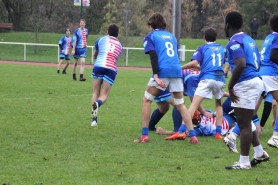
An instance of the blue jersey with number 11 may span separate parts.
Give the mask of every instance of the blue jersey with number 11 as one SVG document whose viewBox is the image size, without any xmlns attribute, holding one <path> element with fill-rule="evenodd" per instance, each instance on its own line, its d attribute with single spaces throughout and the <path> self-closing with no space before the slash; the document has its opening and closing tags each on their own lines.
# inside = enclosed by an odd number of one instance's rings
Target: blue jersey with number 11
<svg viewBox="0 0 278 185">
<path fill-rule="evenodd" d="M 232 74 L 235 65 L 234 60 L 238 58 L 245 58 L 246 62 L 246 65 L 244 70 L 237 83 L 249 80 L 259 76 L 258 70 L 260 61 L 260 58 L 258 50 L 256 43 L 251 37 L 246 34 L 242 32 L 241 32 L 232 36 L 227 46 L 229 65 L 230 63 Z"/>
<path fill-rule="evenodd" d="M 156 29 L 148 34 L 144 39 L 144 48 L 145 54 L 149 54 L 148 53 L 153 50 L 157 52 L 156 53 L 158 58 L 158 77 L 161 78 L 182 78 L 182 73 L 180 61 L 178 55 L 178 46 L 177 41 L 174 35 L 169 32 L 164 30 Z"/>
<path fill-rule="evenodd" d="M 193 60 L 197 60 L 200 65 L 201 69 L 201 72 L 199 76 L 201 81 L 202 80 L 207 79 L 212 79 L 217 81 L 221 81 L 225 83 L 224 72 L 222 67 L 224 63 L 224 51 L 223 47 L 219 44 L 214 42 L 208 42 L 197 49 L 195 53 L 193 54 L 192 59 Z"/>
</svg>

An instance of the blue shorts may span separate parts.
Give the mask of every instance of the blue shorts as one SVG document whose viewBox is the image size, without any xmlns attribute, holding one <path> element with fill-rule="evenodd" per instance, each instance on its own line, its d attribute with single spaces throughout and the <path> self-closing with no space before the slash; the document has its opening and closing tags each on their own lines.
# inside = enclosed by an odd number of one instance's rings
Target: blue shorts
<svg viewBox="0 0 278 185">
<path fill-rule="evenodd" d="M 95 79 L 104 80 L 112 86 L 114 83 L 115 77 L 116 79 L 117 72 L 113 70 L 101 67 L 98 67 L 97 66 L 93 67 L 93 68 L 91 77 Z"/>
<path fill-rule="evenodd" d="M 60 54 L 59 55 L 60 60 L 61 59 L 70 60 L 70 55 Z"/>
<path fill-rule="evenodd" d="M 75 59 L 82 58 L 86 58 L 86 56 L 87 48 L 75 48 L 75 53 L 74 57 Z"/>
<path fill-rule="evenodd" d="M 195 93 L 197 86 L 198 88 L 199 79 L 199 75 L 192 75 L 194 76 L 190 76 L 186 81 L 185 83 L 184 81 L 184 94 L 185 94 L 190 97 L 193 97 Z"/>
<path fill-rule="evenodd" d="M 162 91 L 164 90 L 160 90 L 159 94 L 154 98 L 154 101 L 157 103 L 166 101 L 172 98 L 171 94 L 167 88 L 166 90 Z"/>
</svg>

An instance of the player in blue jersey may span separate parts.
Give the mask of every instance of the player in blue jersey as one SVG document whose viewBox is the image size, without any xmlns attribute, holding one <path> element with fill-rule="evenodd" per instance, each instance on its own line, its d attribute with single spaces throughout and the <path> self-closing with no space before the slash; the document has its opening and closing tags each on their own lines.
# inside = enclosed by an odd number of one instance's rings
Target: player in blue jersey
<svg viewBox="0 0 278 185">
<path fill-rule="evenodd" d="M 198 48 L 195 53 L 194 53 L 190 62 L 182 66 L 183 69 L 197 68 L 200 64 L 201 71 L 199 75 L 200 81 L 194 95 L 193 100 L 188 110 L 192 118 L 195 112 L 200 105 L 203 99 L 212 99 L 213 96 L 215 96 L 216 118 L 216 124 L 217 122 L 216 131 L 215 139 L 222 139 L 221 133 L 222 125 L 223 112 L 221 103 L 221 99 L 224 94 L 224 87 L 225 83 L 224 72 L 222 67 L 224 62 L 224 51 L 223 47 L 219 44 L 215 42 L 217 37 L 217 33 L 215 29 L 211 28 L 205 29 L 204 38 L 206 43 Z M 182 136 L 181 134 L 185 132 L 186 128 L 185 124 L 182 124 L 178 132 L 173 135 L 172 137 L 180 138 Z"/>
<path fill-rule="evenodd" d="M 189 131 L 190 142 L 195 144 L 199 143 L 194 130 L 193 129 L 192 121 L 189 113 L 184 103 L 183 94 L 182 72 L 178 55 L 178 45 L 177 40 L 175 36 L 169 32 L 165 30 L 166 24 L 164 17 L 159 13 L 155 13 L 148 19 L 148 25 L 151 27 L 152 31 L 145 36 L 144 41 L 144 48 L 145 54 L 149 54 L 152 66 L 153 78 L 149 81 L 143 98 L 142 109 L 142 133 L 140 137 L 133 141 L 139 143 L 145 143 L 149 142 L 148 131 L 148 127 L 150 118 L 151 108 L 151 104 L 155 97 L 159 94 L 160 90 L 165 90 L 167 87 L 173 95 L 174 101 L 177 108 L 180 112 L 182 116 L 183 120 L 186 124 Z"/>
<path fill-rule="evenodd" d="M 230 166 L 226 166 L 226 169 L 251 169 L 251 166 L 254 166 L 262 162 L 269 160 L 269 156 L 263 149 L 260 143 L 257 132 L 252 126 L 251 122 L 254 112 L 256 104 L 261 94 L 264 90 L 264 85 L 258 73 L 259 61 L 259 53 L 255 41 L 250 36 L 240 31 L 243 23 L 242 15 L 237 12 L 229 12 L 225 19 L 225 26 L 224 28 L 226 36 L 229 38 L 229 42 L 227 46 L 228 58 L 231 67 L 232 75 L 228 87 L 229 93 L 232 103 L 231 107 L 234 107 L 234 112 L 241 132 L 240 135 L 240 157 L 239 161 Z M 251 144 L 252 143 L 255 152 L 254 157 L 250 163 L 249 158 L 249 152 Z"/>
<path fill-rule="evenodd" d="M 58 65 L 57 73 L 60 74 L 60 69 L 62 64 L 65 58 L 66 62 L 66 66 L 65 64 L 62 74 L 66 74 L 66 70 L 69 65 L 70 61 L 70 50 L 72 42 L 72 38 L 70 36 L 70 29 L 66 29 L 66 35 L 60 38 L 59 42 L 58 42 L 60 50 L 59 57 L 60 59 Z"/>
<path fill-rule="evenodd" d="M 80 77 L 79 81 L 83 81 L 87 80 L 84 77 L 84 70 L 86 55 L 87 51 L 87 47 L 88 29 L 84 27 L 86 23 L 84 19 L 80 19 L 79 24 L 80 24 L 80 28 L 77 28 L 74 33 L 73 38 L 73 44 L 72 55 L 74 56 L 73 71 L 73 80 L 77 81 L 76 76 L 76 69 L 78 61 L 79 58 L 80 60 Z"/>
<path fill-rule="evenodd" d="M 110 92 L 111 88 L 114 83 L 117 73 L 117 62 L 122 52 L 122 46 L 119 40 L 117 39 L 119 31 L 119 27 L 113 23 L 108 26 L 108 32 L 107 30 L 108 35 L 98 38 L 95 43 L 94 51 L 93 56 L 96 60 L 93 67 L 92 72 L 92 78 L 93 78 L 92 82 L 93 86 L 92 98 L 91 103 L 92 101 L 92 121 L 91 126 L 97 126 L 97 115 L 99 107 L 105 103 L 107 99 Z"/>
<path fill-rule="evenodd" d="M 262 48 L 260 53 L 261 55 L 261 64 L 260 73 L 261 75 L 267 92 L 270 92 L 275 100 L 278 101 L 278 12 L 271 17 L 270 22 L 270 28 L 272 29 L 273 33 L 269 34 L 265 39 L 262 45 Z M 273 136 L 269 139 L 268 144 L 277 148 L 278 148 L 278 125 L 276 121 Z"/>
</svg>

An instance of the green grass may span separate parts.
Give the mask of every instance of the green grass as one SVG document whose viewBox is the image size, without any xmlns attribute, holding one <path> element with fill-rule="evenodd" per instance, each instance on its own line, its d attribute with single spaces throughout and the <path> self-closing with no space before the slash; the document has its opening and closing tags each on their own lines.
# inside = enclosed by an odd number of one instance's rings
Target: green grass
<svg viewBox="0 0 278 185">
<path fill-rule="evenodd" d="M 59 40 L 63 34 L 51 33 L 39 33 L 38 36 L 40 44 L 53 44 L 57 45 L 57 46 L 34 46 L 26 45 L 26 61 L 45 62 L 57 63 L 58 60 L 58 43 Z M 127 66 L 149 67 L 151 66 L 149 56 L 144 54 L 144 50 L 128 50 L 128 61 L 126 61 L 126 50 L 123 50 L 123 52 L 119 59 L 118 64 L 120 66 Z M 1 52 L 0 60 L 17 60 L 21 61 L 24 60 L 24 45 L 0 44 L 0 48 Z M 35 43 L 35 34 L 28 32 L 5 32 L 0 34 L 0 42 L 8 42 L 31 43 Z M 204 43 L 204 39 L 186 39 L 180 38 L 180 44 L 185 45 L 187 50 L 195 50 Z M 137 37 L 129 37 L 128 42 L 128 47 L 139 48 L 143 48 L 143 38 Z M 89 35 L 88 40 L 88 44 L 89 46 L 94 46 L 95 42 L 99 35 Z M 92 51 L 91 47 L 87 50 L 87 56 L 86 63 L 88 64 L 92 63 Z M 189 62 L 194 52 L 189 51 L 185 53 L 186 59 L 183 63 Z M 228 43 L 228 39 L 221 39 L 217 40 L 223 47 Z M 258 46 L 260 49 L 262 42 L 262 40 L 257 40 Z M 120 41 L 126 39 L 121 36 L 119 36 Z"/>
<path fill-rule="evenodd" d="M 271 117 L 268 121 L 260 138 L 263 146 L 272 159 L 269 163 L 263 163 L 248 171 L 227 171 L 223 167 L 231 164 L 239 159 L 239 155 L 230 153 L 222 142 L 216 140 L 212 137 L 199 137 L 200 144 L 196 146 L 189 143 L 187 139 L 183 141 L 166 141 L 164 136 L 150 132 L 150 144 L 137 144 L 132 141 L 141 134 L 141 102 L 147 82 L 152 71 L 130 70 L 120 70 L 107 102 L 99 110 L 99 126 L 95 128 L 90 127 L 91 95 L 91 82 L 90 77 L 91 69 L 85 68 L 86 82 L 72 81 L 70 68 L 67 75 L 56 75 L 56 67 L 47 67 L 24 65 L 14 65 L 0 64 L 1 89 L 0 96 L 0 127 L 1 133 L 0 137 L 1 143 L 0 156 L 0 184 L 19 185 L 26 184 L 30 185 L 77 184 L 87 185 L 128 184 L 149 185 L 158 184 L 258 184 L 277 184 L 276 171 L 278 163 L 277 156 L 277 149 L 269 148 L 266 143 L 272 133 Z M 159 126 L 170 130 L 172 127 L 171 110 L 160 121 Z M 214 111 L 212 101 L 205 100 L 203 106 Z M 157 108 L 153 102 L 152 109 Z M 250 158 L 254 152 L 251 148 Z M 187 97 L 186 99 L 187 106 L 189 105 Z"/>
</svg>

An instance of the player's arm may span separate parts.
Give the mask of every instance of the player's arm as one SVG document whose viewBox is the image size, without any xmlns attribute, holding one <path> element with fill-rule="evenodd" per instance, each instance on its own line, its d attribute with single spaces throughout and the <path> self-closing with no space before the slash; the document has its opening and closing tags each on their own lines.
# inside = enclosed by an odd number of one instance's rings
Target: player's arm
<svg viewBox="0 0 278 185">
<path fill-rule="evenodd" d="M 235 66 L 233 71 L 233 75 L 231 77 L 230 81 L 228 85 L 228 88 L 231 100 L 234 102 L 237 102 L 238 100 L 238 96 L 235 95 L 234 92 L 233 88 L 235 85 L 237 81 L 238 81 L 244 70 L 246 65 L 246 61 L 245 58 L 241 57 L 239 58 L 234 59 L 234 62 Z"/>
<path fill-rule="evenodd" d="M 273 48 L 275 49 L 271 49 L 270 56 L 270 60 L 276 64 L 278 64 L 278 48 Z"/>
<path fill-rule="evenodd" d="M 200 68 L 199 64 L 197 60 L 192 60 L 192 61 L 182 66 L 182 70 L 187 69 L 193 69 L 191 68 L 195 69 L 199 69 Z"/>
<path fill-rule="evenodd" d="M 93 54 L 93 58 L 96 59 L 97 59 L 98 54 L 98 50 L 94 50 Z"/>
<path fill-rule="evenodd" d="M 150 57 L 152 69 L 153 73 L 154 79 L 159 86 L 163 88 L 167 87 L 166 86 L 164 82 L 158 78 L 158 57 L 155 50 L 151 50 L 148 52 Z"/>
</svg>

